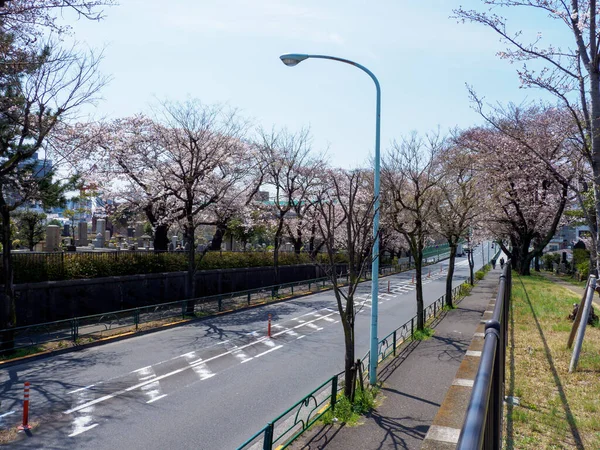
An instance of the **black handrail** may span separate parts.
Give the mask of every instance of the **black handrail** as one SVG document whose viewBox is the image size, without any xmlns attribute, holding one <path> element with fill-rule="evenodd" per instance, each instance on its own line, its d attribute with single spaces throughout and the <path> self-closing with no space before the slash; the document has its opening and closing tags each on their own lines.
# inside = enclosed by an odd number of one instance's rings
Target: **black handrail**
<svg viewBox="0 0 600 450">
<path fill-rule="evenodd" d="M 484 342 L 479 367 L 474 383 L 471 397 L 456 449 L 461 450 L 473 450 L 477 449 L 496 450 L 501 448 L 502 440 L 502 425 L 505 375 L 505 359 L 507 340 L 508 315 L 511 295 L 511 263 L 509 260 L 503 270 L 500 281 L 492 318 L 486 322 Z"/>
</svg>

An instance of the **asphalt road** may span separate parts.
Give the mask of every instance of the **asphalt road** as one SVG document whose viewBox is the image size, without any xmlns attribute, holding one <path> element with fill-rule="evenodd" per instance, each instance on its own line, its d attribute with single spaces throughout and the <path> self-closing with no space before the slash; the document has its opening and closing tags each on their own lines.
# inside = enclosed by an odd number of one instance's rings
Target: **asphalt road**
<svg viewBox="0 0 600 450">
<path fill-rule="evenodd" d="M 0 371 L 0 430 L 18 423 L 21 412 L 23 382 L 31 382 L 30 421 L 40 423 L 30 436 L 23 435 L 7 447 L 15 448 L 56 449 L 163 449 L 168 448 L 235 449 L 272 419 L 333 375 L 343 370 L 344 355 L 343 334 L 333 293 L 329 291 L 285 302 L 212 318 L 151 334 L 11 367 Z M 384 337 L 416 314 L 415 294 L 411 271 L 380 279 L 379 312 L 379 338 Z M 370 283 L 363 283 L 359 289 L 357 303 L 362 304 L 355 326 L 357 358 L 368 352 L 370 325 Z M 444 294 L 446 270 L 439 270 L 443 264 L 431 266 L 431 277 L 427 278 L 429 267 L 425 269 L 424 289 L 425 305 L 430 304 Z M 458 286 L 468 275 L 467 258 L 457 258 L 454 284 Z M 476 271 L 483 263 L 480 245 L 474 256 Z M 272 338 L 266 337 L 268 313 L 272 314 Z"/>
</svg>

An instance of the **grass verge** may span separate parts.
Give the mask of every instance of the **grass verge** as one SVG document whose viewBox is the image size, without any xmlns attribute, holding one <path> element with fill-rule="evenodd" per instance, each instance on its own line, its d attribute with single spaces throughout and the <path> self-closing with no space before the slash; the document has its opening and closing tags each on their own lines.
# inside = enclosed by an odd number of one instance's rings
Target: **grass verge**
<svg viewBox="0 0 600 450">
<path fill-rule="evenodd" d="M 434 335 L 435 331 L 433 328 L 425 326 L 423 330 L 415 330 L 411 339 L 421 341 L 429 339 L 430 337 Z"/>
<path fill-rule="evenodd" d="M 600 328 L 587 327 L 577 372 L 569 374 L 568 369 L 572 352 L 566 346 L 572 323 L 567 319 L 574 303 L 578 303 L 580 299 L 570 291 L 542 276 L 534 274 L 529 277 L 520 277 L 515 274 L 513 278 L 513 296 L 510 322 L 506 388 L 507 396 L 519 397 L 520 405 L 507 404 L 505 410 L 505 449 L 570 449 L 599 448 L 600 436 Z"/>
<path fill-rule="evenodd" d="M 339 394 L 335 406 L 334 412 L 328 410 L 321 418 L 322 423 L 327 424 L 332 424 L 334 417 L 341 423 L 351 426 L 357 425 L 362 416 L 376 407 L 376 398 L 379 390 L 376 386 L 365 390 L 357 389 L 355 393 L 355 400 L 353 404 L 344 394 Z"/>
</svg>

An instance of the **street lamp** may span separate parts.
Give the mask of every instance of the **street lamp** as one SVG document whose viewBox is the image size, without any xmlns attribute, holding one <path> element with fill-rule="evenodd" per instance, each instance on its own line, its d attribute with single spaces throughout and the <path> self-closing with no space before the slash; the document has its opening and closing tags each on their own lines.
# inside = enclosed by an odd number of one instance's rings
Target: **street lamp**
<svg viewBox="0 0 600 450">
<path fill-rule="evenodd" d="M 286 66 L 292 67 L 309 58 L 324 59 L 332 60 L 348 64 L 357 67 L 369 75 L 375 84 L 376 90 L 376 120 L 374 186 L 374 207 L 375 213 L 374 218 L 373 229 L 374 243 L 372 253 L 372 284 L 371 295 L 372 299 L 371 320 L 370 353 L 369 366 L 369 378 L 370 384 L 375 385 L 377 378 L 376 372 L 378 357 L 378 300 L 379 244 L 379 209 L 380 203 L 379 199 L 380 185 L 380 124 L 381 92 L 380 85 L 375 75 L 367 68 L 355 62 L 345 59 L 331 56 L 306 54 L 286 54 L 279 57 Z"/>
</svg>

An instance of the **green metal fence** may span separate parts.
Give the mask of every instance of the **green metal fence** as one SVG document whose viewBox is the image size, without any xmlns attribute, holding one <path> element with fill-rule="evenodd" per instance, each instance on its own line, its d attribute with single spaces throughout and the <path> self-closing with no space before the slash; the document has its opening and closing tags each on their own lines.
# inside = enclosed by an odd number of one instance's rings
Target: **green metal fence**
<svg viewBox="0 0 600 450">
<path fill-rule="evenodd" d="M 280 298 L 332 288 L 332 281 L 327 277 L 314 279 L 210 296 L 151 305 L 93 315 L 0 330 L 0 337 L 12 336 L 13 349 L 18 350 L 54 343 L 59 347 L 66 346 L 69 340 L 75 344 L 82 344 L 127 331 L 138 331 L 142 326 L 155 322 L 159 324 L 167 320 L 186 319 L 206 316 L 263 304 Z M 409 269 L 408 265 L 388 266 L 380 268 L 381 275 L 388 275 Z M 341 282 L 347 276 L 342 273 Z"/>
<path fill-rule="evenodd" d="M 328 379 L 328 380 L 269 423 L 240 446 L 237 450 L 261 450 L 286 449 L 291 443 L 329 410 L 334 410 L 337 397 L 342 389 L 344 373 L 342 372 Z M 412 339 L 415 330 L 417 315 L 390 333 L 379 342 L 378 349 L 378 365 L 391 356 L 395 356 L 402 345 Z M 426 320 L 432 319 L 442 311 L 445 303 L 445 294 L 424 309 L 423 313 Z M 360 360 L 364 384 L 368 383 L 369 352 Z M 461 294 L 461 289 L 469 280 L 465 280 L 462 284 L 452 289 L 453 300 L 457 300 Z"/>
</svg>

